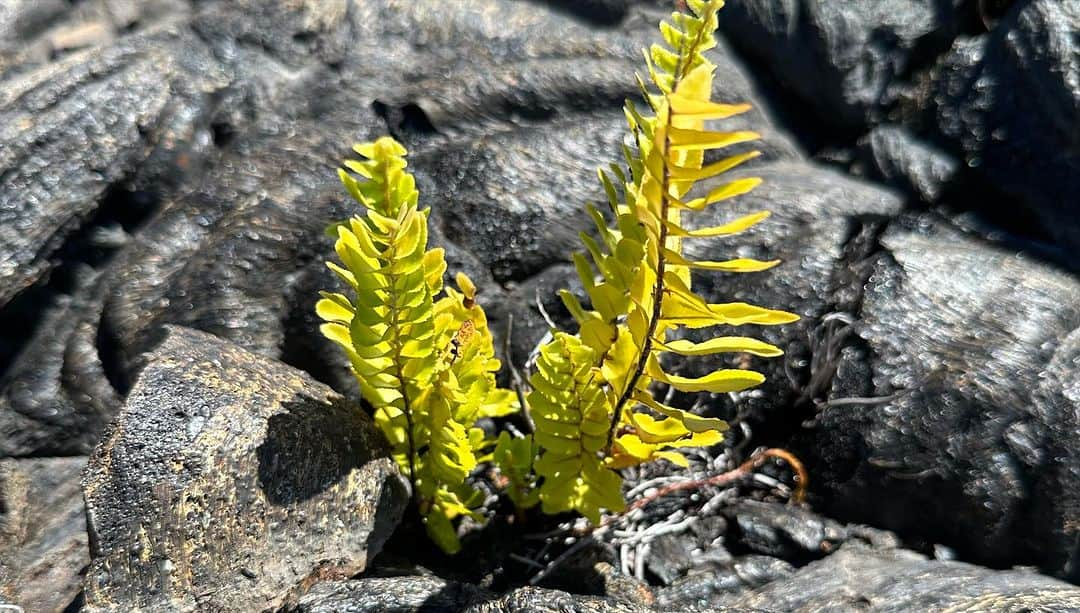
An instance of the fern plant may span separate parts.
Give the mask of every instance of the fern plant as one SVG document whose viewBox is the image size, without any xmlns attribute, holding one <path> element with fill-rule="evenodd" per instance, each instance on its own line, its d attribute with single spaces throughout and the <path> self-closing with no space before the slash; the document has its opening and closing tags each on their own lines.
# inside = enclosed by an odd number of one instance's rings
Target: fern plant
<svg viewBox="0 0 1080 613">
<path fill-rule="evenodd" d="M 713 46 L 721 0 L 687 0 L 691 13 L 676 13 L 660 27 L 664 42 L 646 52 L 649 83 L 638 77 L 648 112 L 627 101 L 625 112 L 634 146 L 624 146 L 625 165 L 598 172 L 608 200 L 609 215 L 588 206 L 599 239 L 582 232 L 586 253 L 572 256 L 591 304 L 588 309 L 566 290 L 560 296 L 580 327 L 576 334 L 558 331 L 540 350 L 526 399 L 536 428 L 533 434 L 516 438 L 505 432 L 490 440 L 476 424 L 479 418 L 505 416 L 519 409 L 515 394 L 494 384 L 498 366 L 484 312 L 476 303 L 476 289 L 465 275 L 457 275 L 457 289 L 442 286 L 446 265 L 442 249 L 427 249 L 427 210 L 419 210 L 415 182 L 406 169 L 405 148 L 389 137 L 353 148 L 365 159 L 347 161 L 339 174 L 348 192 L 366 211 L 333 227 L 339 263 L 328 263 L 351 290 L 351 295 L 325 292 L 317 307 L 324 334 L 342 347 L 402 470 L 408 475 L 429 535 L 448 553 L 459 549 L 455 519 L 465 516 L 481 521 L 479 493 L 467 480 L 480 462 L 490 461 L 501 470 L 509 497 L 521 511 L 539 503 L 544 513 L 578 512 L 597 524 L 603 512 L 625 509 L 619 469 L 657 460 L 688 465 L 679 448 L 712 446 L 722 440 L 726 422 L 696 415 L 656 400 L 650 388 L 657 382 L 683 392 L 735 393 L 762 383 L 764 375 L 747 369 L 721 369 L 695 379 L 665 372 L 661 357 L 668 352 L 690 357 L 737 351 L 763 357 L 782 356 L 780 348 L 747 336 L 720 336 L 701 342 L 668 337 L 674 330 L 750 324 L 775 325 L 798 320 L 794 314 L 739 302 L 711 304 L 692 290 L 692 270 L 738 273 L 765 271 L 779 262 L 744 258 L 697 262 L 684 256 L 684 241 L 735 235 L 768 218 L 767 211 L 741 217 L 718 226 L 692 229 L 684 225 L 683 215 L 749 192 L 761 182 L 758 178 L 736 179 L 698 194 L 697 182 L 712 179 L 759 155 L 753 151 L 706 162 L 706 152 L 758 139 L 755 132 L 709 130 L 705 123 L 747 112 L 749 105 L 712 102 L 714 65 L 704 55 Z"/>
<path fill-rule="evenodd" d="M 728 118 L 749 110 L 749 105 L 712 102 L 714 66 L 704 54 L 714 46 L 720 0 L 687 0 L 691 13 L 676 13 L 659 27 L 665 44 L 654 45 L 645 54 L 650 84 L 638 78 L 648 113 L 627 102 L 625 112 L 635 147 L 624 147 L 625 168 L 616 165 L 598 174 L 608 199 L 610 223 L 596 207 L 588 206 L 600 240 L 581 234 L 588 255 L 574 254 L 574 261 L 592 305 L 588 309 L 566 290 L 560 296 L 579 325 L 578 334 L 556 333 L 553 341 L 541 349 L 527 402 L 536 425 L 538 495 L 544 512 L 577 511 L 596 523 L 602 510 L 619 511 L 625 507 L 618 469 L 661 459 L 686 467 L 688 461 L 677 449 L 718 444 L 727 425 L 721 420 L 701 417 L 657 401 L 649 391 L 654 381 L 684 392 L 734 393 L 760 384 L 765 376 L 747 369 L 720 369 L 696 379 L 665 372 L 661 358 L 664 353 L 695 356 L 737 351 L 765 357 L 782 356 L 780 348 L 745 336 L 722 336 L 701 342 L 668 338 L 676 328 L 783 324 L 799 319 L 793 314 L 743 303 L 710 303 L 692 291 L 692 270 L 739 273 L 764 271 L 779 263 L 745 258 L 716 261 L 693 261 L 684 257 L 683 241 L 736 234 L 767 218 L 767 212 L 745 216 L 716 227 L 690 229 L 684 225 L 683 215 L 746 193 L 762 182 L 757 178 L 738 178 L 690 199 L 697 182 L 718 176 L 756 156 L 757 152 L 733 155 L 705 164 L 705 152 L 760 138 L 751 131 L 716 131 L 705 128 L 708 121 Z"/>
<path fill-rule="evenodd" d="M 364 213 L 332 227 L 339 263 L 327 263 L 351 290 L 351 294 L 324 292 L 315 309 L 324 322 L 321 332 L 345 350 L 365 400 L 375 409 L 374 420 L 390 443 L 396 460 L 409 479 L 429 536 L 450 554 L 460 549 L 454 521 L 463 515 L 482 521 L 477 509 L 482 495 L 465 481 L 477 465 L 480 457 L 496 443 L 475 426 L 479 418 L 505 415 L 519 410 L 515 394 L 496 386 L 494 373 L 499 369 L 485 315 L 475 300 L 476 286 L 463 274 L 456 275 L 458 290 L 442 286 L 446 265 L 442 248 L 428 249 L 427 209 L 419 210 L 414 178 L 406 171 L 405 148 L 389 136 L 353 147 L 364 160 L 347 160 L 344 166 L 360 178 L 339 169 L 340 178 L 350 195 L 365 209 Z"/>
</svg>

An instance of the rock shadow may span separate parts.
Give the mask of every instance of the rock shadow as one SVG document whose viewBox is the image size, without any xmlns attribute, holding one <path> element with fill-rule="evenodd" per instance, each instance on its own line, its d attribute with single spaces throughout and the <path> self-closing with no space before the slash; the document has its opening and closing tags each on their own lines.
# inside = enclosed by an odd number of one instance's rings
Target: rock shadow
<svg viewBox="0 0 1080 613">
<path fill-rule="evenodd" d="M 259 484 L 269 502 L 278 505 L 289 505 L 307 500 L 324 492 L 370 461 L 387 455 L 385 443 L 372 435 L 372 428 L 366 416 L 357 408 L 342 400 L 325 400 L 302 397 L 282 404 L 286 410 L 269 418 L 265 440 L 257 449 Z"/>
</svg>

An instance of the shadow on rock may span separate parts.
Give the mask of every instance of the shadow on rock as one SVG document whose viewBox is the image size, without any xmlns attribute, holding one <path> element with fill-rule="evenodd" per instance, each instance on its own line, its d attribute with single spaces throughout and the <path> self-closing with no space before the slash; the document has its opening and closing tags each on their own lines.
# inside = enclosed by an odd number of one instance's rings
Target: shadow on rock
<svg viewBox="0 0 1080 613">
<path fill-rule="evenodd" d="M 259 484 L 270 504 L 287 505 L 309 499 L 325 491 L 373 459 L 375 455 L 358 423 L 368 421 L 356 407 L 342 402 L 331 402 L 329 407 L 309 401 L 283 402 L 284 412 L 272 416 L 268 419 L 265 440 L 257 449 Z"/>
</svg>

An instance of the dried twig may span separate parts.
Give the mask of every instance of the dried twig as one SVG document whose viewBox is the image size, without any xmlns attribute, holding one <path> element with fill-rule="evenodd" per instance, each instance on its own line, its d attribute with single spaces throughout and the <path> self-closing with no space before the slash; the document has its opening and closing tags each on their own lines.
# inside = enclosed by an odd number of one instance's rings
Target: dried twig
<svg viewBox="0 0 1080 613">
<path fill-rule="evenodd" d="M 539 288 L 535 292 L 535 303 L 539 312 L 544 320 L 548 324 L 549 330 L 555 330 L 559 329 L 545 308 L 541 299 Z"/>
<path fill-rule="evenodd" d="M 890 395 L 873 397 L 848 397 L 831 399 L 820 403 L 820 406 L 829 407 L 857 405 L 871 405 L 884 404 L 892 401 L 900 396 L 900 392 L 896 392 Z"/>
<path fill-rule="evenodd" d="M 525 564 L 531 566 L 542 569 L 542 571 L 545 567 L 544 565 L 530 558 L 514 553 L 509 554 L 509 556 L 512 559 Z"/>
</svg>

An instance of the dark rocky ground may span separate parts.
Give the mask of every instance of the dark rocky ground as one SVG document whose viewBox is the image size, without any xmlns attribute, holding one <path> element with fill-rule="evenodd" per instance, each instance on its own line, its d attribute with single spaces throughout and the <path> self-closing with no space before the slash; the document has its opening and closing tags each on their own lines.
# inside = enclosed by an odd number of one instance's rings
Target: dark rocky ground
<svg viewBox="0 0 1080 613">
<path fill-rule="evenodd" d="M 767 180 L 757 191 L 709 215 L 771 210 L 774 217 L 745 235 L 700 250 L 784 259 L 784 265 L 764 275 L 700 279 L 709 296 L 786 308 L 802 315 L 800 323 L 762 333 L 788 350 L 785 360 L 761 364 L 770 380 L 754 393 L 709 399 L 700 409 L 737 423 L 727 444 L 693 466 L 700 477 L 736 465 L 758 447 L 783 447 L 803 459 L 811 478 L 806 506 L 781 504 L 790 475 L 771 463 L 754 482 L 659 500 L 612 539 L 542 539 L 552 522 L 495 520 L 450 561 L 428 551 L 372 425 L 355 406 L 355 388 L 340 356 L 315 330 L 315 293 L 335 283 L 320 262 L 331 250 L 322 228 L 351 212 L 332 170 L 352 143 L 389 132 L 409 145 L 423 200 L 433 208 L 433 237 L 478 283 L 500 342 L 519 366 L 546 329 L 536 302 L 563 320 L 555 290 L 574 283 L 566 260 L 586 222 L 581 204 L 601 198 L 593 169 L 619 158 L 623 98 L 634 95 L 640 48 L 652 40 L 662 2 L 254 0 L 16 0 L 0 5 L 0 597 L 32 611 L 164 609 L 339 611 L 712 610 L 1080 610 L 1080 256 L 1080 5 L 1073 0 L 732 0 L 722 14 L 723 41 L 715 53 L 718 98 L 756 105 L 741 122 L 764 134 L 763 155 L 748 171 Z M 663 515 L 668 531 L 639 530 Z M 527 580 L 555 559 L 537 587 Z"/>
</svg>

